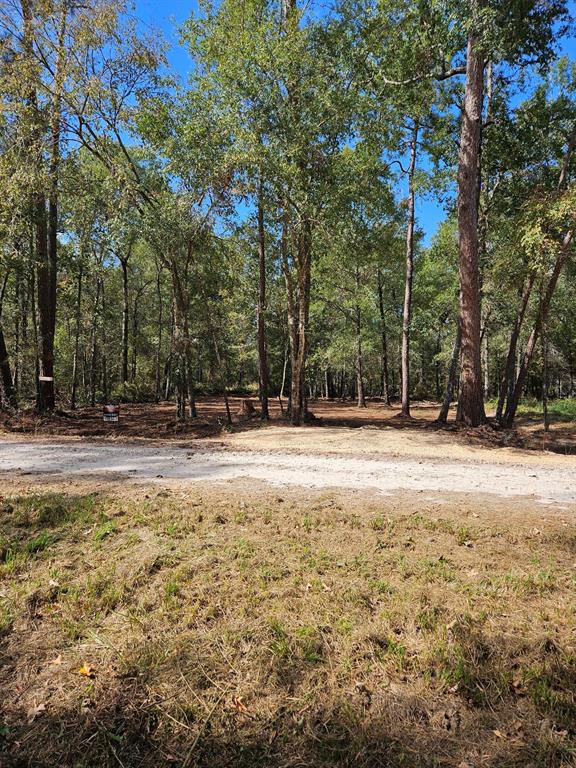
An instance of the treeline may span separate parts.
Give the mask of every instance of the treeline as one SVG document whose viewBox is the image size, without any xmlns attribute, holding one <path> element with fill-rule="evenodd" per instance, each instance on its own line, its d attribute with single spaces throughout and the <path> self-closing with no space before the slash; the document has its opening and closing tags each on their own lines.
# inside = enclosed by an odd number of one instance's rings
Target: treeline
<svg viewBox="0 0 576 768">
<path fill-rule="evenodd" d="M 385 2 L 341 1 L 330 11 L 291 0 L 230 2 L 204 7 L 181 31 L 195 65 L 187 83 L 167 74 L 160 36 L 144 34 L 123 1 L 1 0 L 0 119 L 0 388 L 2 408 L 15 409 L 33 403 L 40 412 L 106 401 L 175 399 L 178 418 L 195 417 L 197 393 L 258 390 L 265 419 L 270 396 L 287 395 L 292 424 L 305 421 L 309 397 L 354 398 L 362 408 L 368 397 L 399 398 L 406 416 L 414 397 L 444 401 L 439 417 L 446 421 L 449 402 L 458 399 L 458 417 L 471 426 L 485 422 L 485 399 L 496 399 L 498 420 L 510 427 L 521 397 L 574 397 L 576 362 L 574 247 L 576 110 L 574 65 L 556 50 L 570 25 L 564 1 Z M 417 220 L 418 201 L 426 196 L 444 200 L 448 216 L 428 244 Z"/>
</svg>

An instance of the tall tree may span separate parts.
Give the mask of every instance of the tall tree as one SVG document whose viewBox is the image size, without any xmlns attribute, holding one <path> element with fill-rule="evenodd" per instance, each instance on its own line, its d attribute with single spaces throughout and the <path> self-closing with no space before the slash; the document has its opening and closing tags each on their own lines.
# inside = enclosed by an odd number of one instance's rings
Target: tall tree
<svg viewBox="0 0 576 768">
<path fill-rule="evenodd" d="M 478 230 L 478 198 L 480 186 L 480 164 L 484 83 L 484 62 L 485 54 L 478 28 L 479 20 L 479 6 L 475 0 L 472 4 L 472 20 L 467 43 L 465 88 L 458 161 L 458 198 L 457 202 L 459 241 L 460 306 L 459 320 L 461 341 L 460 346 L 461 371 L 460 376 L 460 410 L 462 421 L 471 426 L 479 426 L 485 419 L 482 384 L 480 327 L 481 323 Z"/>
</svg>

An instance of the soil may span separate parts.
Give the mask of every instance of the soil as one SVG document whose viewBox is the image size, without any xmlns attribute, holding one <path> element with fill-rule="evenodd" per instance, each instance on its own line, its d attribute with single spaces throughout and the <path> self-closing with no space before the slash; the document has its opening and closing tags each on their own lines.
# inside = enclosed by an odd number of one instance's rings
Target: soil
<svg viewBox="0 0 576 768">
<path fill-rule="evenodd" d="M 36 475 L 125 476 L 139 481 L 174 482 L 181 485 L 202 481 L 216 482 L 248 479 L 278 486 L 299 486 L 313 488 L 332 488 L 367 489 L 388 495 L 400 491 L 442 494 L 459 493 L 533 497 L 547 504 L 576 504 L 576 475 L 571 457 L 554 456 L 555 462 L 514 463 L 489 460 L 485 448 L 482 462 L 463 459 L 396 457 L 389 455 L 351 457 L 346 456 L 248 450 L 235 451 L 226 446 L 218 450 L 205 446 L 197 446 L 195 451 L 177 446 L 117 445 L 77 442 L 16 442 L 0 441 L 0 473 L 8 475 L 19 473 L 24 476 Z"/>
<path fill-rule="evenodd" d="M 413 443 L 421 444 L 425 452 L 444 451 L 446 446 L 462 445 L 467 447 L 518 448 L 530 451 L 547 451 L 568 455 L 576 453 L 576 424 L 572 421 L 554 423 L 548 433 L 544 432 L 542 422 L 531 417 L 520 417 L 514 430 L 499 430 L 493 423 L 475 431 L 451 423 L 443 427 L 436 423 L 438 403 L 417 402 L 412 405 L 412 418 L 401 417 L 399 405 L 387 406 L 383 401 L 371 400 L 366 409 L 358 409 L 353 402 L 315 400 L 308 405 L 316 418 L 289 443 L 299 442 L 302 435 L 306 435 L 305 444 L 324 446 L 336 435 L 342 435 L 341 429 L 348 430 L 344 442 L 350 441 L 354 453 L 366 443 L 366 432 L 374 431 L 374 436 L 369 439 L 371 450 L 379 451 L 384 442 L 386 453 L 404 450 L 403 446 Z M 198 401 L 198 418 L 182 424 L 175 419 L 174 403 L 122 404 L 119 423 L 103 423 L 101 407 L 79 409 L 75 411 L 60 411 L 49 417 L 39 417 L 32 411 L 25 411 L 15 417 L 0 413 L 0 432 L 16 435 L 96 438 L 117 441 L 151 440 L 185 441 L 226 435 L 226 414 L 223 399 L 216 397 L 200 397 Z M 230 397 L 230 408 L 234 415 L 231 431 L 234 436 L 245 435 L 239 444 L 253 446 L 261 440 L 265 443 L 275 440 L 274 428 L 286 427 L 285 419 L 286 401 L 282 405 L 283 413 L 277 400 L 270 400 L 271 421 L 264 428 L 260 420 L 257 399 L 253 398 L 255 413 L 246 413 L 245 397 Z M 283 441 L 291 429 L 280 432 Z M 247 437 L 256 431 L 259 437 Z M 339 451 L 337 438 L 335 448 Z"/>
</svg>

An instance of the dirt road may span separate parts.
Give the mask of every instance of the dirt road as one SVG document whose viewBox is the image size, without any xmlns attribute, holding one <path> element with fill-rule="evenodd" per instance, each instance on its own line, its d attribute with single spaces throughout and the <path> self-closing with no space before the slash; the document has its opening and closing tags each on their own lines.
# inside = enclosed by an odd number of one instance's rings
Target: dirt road
<svg viewBox="0 0 576 768">
<path fill-rule="evenodd" d="M 319 488 L 326 487 L 373 490 L 385 494 L 409 490 L 439 493 L 467 493 L 533 497 L 546 504 L 576 504 L 576 464 L 564 462 L 551 466 L 543 455 L 541 464 L 534 458 L 528 463 L 459 460 L 385 456 L 352 458 L 339 456 L 253 451 L 216 450 L 205 447 L 194 450 L 169 446 L 125 445 L 73 442 L 17 442 L 0 441 L 0 473 L 32 475 L 123 475 L 142 481 L 221 481 L 246 478 L 273 484 Z"/>
</svg>

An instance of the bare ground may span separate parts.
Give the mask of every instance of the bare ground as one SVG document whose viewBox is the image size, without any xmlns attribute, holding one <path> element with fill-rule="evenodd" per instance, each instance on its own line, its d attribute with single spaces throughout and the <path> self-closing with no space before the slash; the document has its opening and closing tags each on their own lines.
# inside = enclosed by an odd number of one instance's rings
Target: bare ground
<svg viewBox="0 0 576 768">
<path fill-rule="evenodd" d="M 386 452 L 394 454 L 396 440 L 400 443 L 421 442 L 443 450 L 447 446 L 458 446 L 496 448 L 514 448 L 570 454 L 576 452 L 576 423 L 572 421 L 556 421 L 548 434 L 544 431 L 541 421 L 533 417 L 520 416 L 515 430 L 499 430 L 492 424 L 475 431 L 451 424 L 443 428 L 436 423 L 439 404 L 422 402 L 412 404 L 412 419 L 401 418 L 399 405 L 387 406 L 381 401 L 370 401 L 366 409 L 358 409 L 354 403 L 317 400 L 309 404 L 317 420 L 306 428 L 308 446 L 316 440 L 323 444 L 328 430 L 348 430 L 355 444 L 362 444 L 368 431 L 376 432 L 370 442 L 385 445 Z M 175 421 L 175 408 L 173 403 L 122 405 L 120 424 L 103 424 L 101 407 L 83 408 L 76 411 L 60 411 L 49 417 L 39 417 L 32 411 L 24 411 L 16 417 L 0 413 L 0 432 L 13 435 L 78 437 L 118 441 L 155 440 L 178 442 L 222 436 L 226 420 L 223 399 L 215 397 L 202 397 L 198 399 L 198 418 L 183 424 Z M 231 397 L 230 401 L 233 414 L 233 434 L 253 435 L 252 440 L 258 440 L 263 431 L 286 426 L 278 400 L 272 400 L 270 409 L 272 418 L 271 424 L 263 428 L 257 414 L 251 419 L 240 414 L 243 398 Z M 386 438 L 380 442 L 380 432 Z"/>
<path fill-rule="evenodd" d="M 195 446 L 193 450 L 172 445 L 123 445 L 77 441 L 26 442 L 0 441 L 0 474 L 5 476 L 18 474 L 22 476 L 119 475 L 138 481 L 172 482 L 182 485 L 203 481 L 215 482 L 245 478 L 278 486 L 298 486 L 320 488 L 370 489 L 377 493 L 391 494 L 402 490 L 440 494 L 461 493 L 532 497 L 543 503 L 557 505 L 576 505 L 576 475 L 573 457 L 530 455 L 530 462 L 520 462 L 518 452 L 505 454 L 505 461 L 497 461 L 487 449 L 475 449 L 473 461 L 462 447 L 459 456 L 423 456 L 374 454 L 354 456 L 318 453 L 318 444 L 311 446 L 305 441 L 310 431 L 303 430 L 284 436 L 274 428 L 264 434 L 269 445 L 283 446 L 290 438 L 299 440 L 299 452 L 250 450 L 255 442 L 244 440 L 241 444 L 244 450 L 231 450 L 235 440 L 219 443 L 219 451 L 213 445 Z M 338 436 L 341 446 L 346 436 Z M 312 449 L 315 453 L 302 453 Z"/>
</svg>

